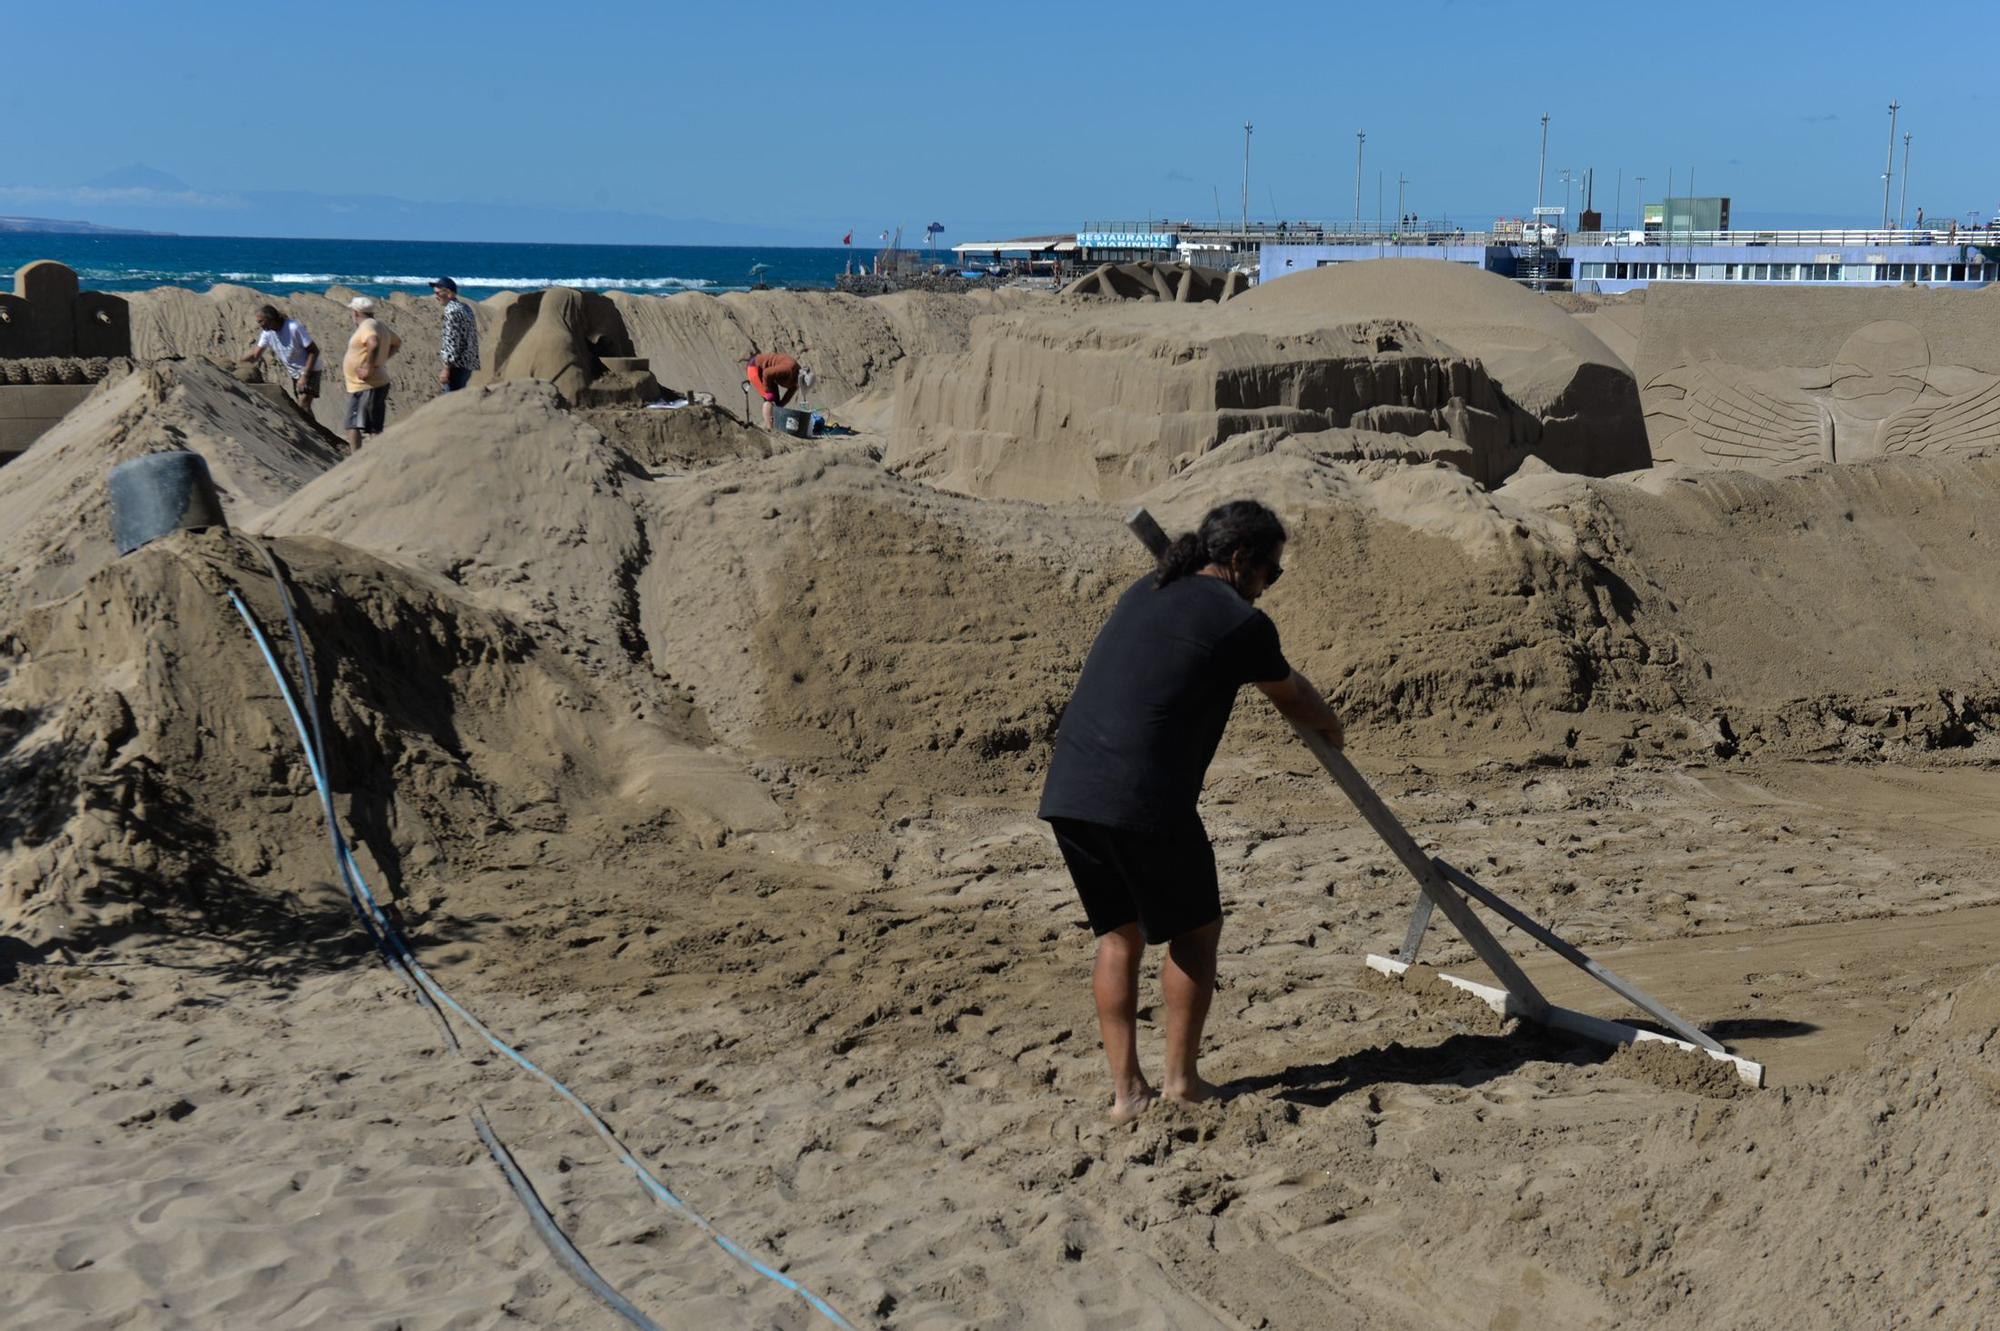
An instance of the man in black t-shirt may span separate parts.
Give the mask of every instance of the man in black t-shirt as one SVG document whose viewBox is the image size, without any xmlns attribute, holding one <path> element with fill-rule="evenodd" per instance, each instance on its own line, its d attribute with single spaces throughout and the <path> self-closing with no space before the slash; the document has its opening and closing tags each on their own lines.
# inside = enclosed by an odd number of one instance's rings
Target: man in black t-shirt
<svg viewBox="0 0 2000 1331">
<path fill-rule="evenodd" d="M 1289 720 L 1343 743 L 1341 723 L 1310 683 L 1286 663 L 1274 623 L 1253 604 L 1279 578 L 1286 533 L 1274 513 L 1251 500 L 1212 509 L 1198 529 L 1172 544 L 1157 569 L 1124 592 L 1092 648 L 1060 726 L 1039 812 L 1051 825 L 1098 942 L 1092 980 L 1101 1034 L 1114 1081 L 1113 1121 L 1130 1122 L 1157 1095 L 1139 1067 L 1136 1021 L 1138 974 L 1145 945 L 1167 945 L 1161 981 L 1167 1010 L 1167 1057 L 1160 1093 L 1184 1101 L 1202 1101 L 1217 1093 L 1196 1071 L 1200 1039 L 1213 990 L 1222 913 L 1213 852 L 1196 807 L 1201 787 L 1242 684 L 1255 683 Z"/>
</svg>

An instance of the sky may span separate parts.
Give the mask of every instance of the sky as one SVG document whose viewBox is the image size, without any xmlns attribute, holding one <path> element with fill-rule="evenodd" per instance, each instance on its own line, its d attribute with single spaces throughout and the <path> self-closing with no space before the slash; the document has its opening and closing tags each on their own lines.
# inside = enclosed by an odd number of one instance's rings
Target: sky
<svg viewBox="0 0 2000 1331">
<path fill-rule="evenodd" d="M 1902 132 L 1912 133 L 1909 205 L 1935 219 L 2000 209 L 2000 160 L 1989 131 L 2000 117 L 1988 37 L 1895 6 L 1838 3 L 1673 7 L 1617 3 L 1554 7 L 1530 24 L 1518 4 L 1285 5 L 1020 3 L 972 8 L 769 0 L 755 6 L 485 0 L 478 5 L 348 0 L 330 8 L 13 1 L 0 25 L 12 58 L 0 113 L 16 129 L 0 162 L 0 211 L 192 233 L 419 239 L 838 244 L 841 233 L 944 222 L 944 243 L 1077 229 L 1092 221 L 1241 214 L 1244 122 L 1252 121 L 1249 212 L 1256 219 L 1340 219 L 1354 214 L 1356 130 L 1365 130 L 1361 214 L 1394 213 L 1400 174 L 1410 212 L 1476 227 L 1534 207 L 1541 114 L 1550 115 L 1545 199 L 1564 203 L 1561 171 L 1594 168 L 1597 208 L 1635 225 L 1639 189 L 1730 195 L 1738 225 L 1878 225 L 1891 98 L 1900 100 L 1892 215 L 1901 197 Z"/>
</svg>

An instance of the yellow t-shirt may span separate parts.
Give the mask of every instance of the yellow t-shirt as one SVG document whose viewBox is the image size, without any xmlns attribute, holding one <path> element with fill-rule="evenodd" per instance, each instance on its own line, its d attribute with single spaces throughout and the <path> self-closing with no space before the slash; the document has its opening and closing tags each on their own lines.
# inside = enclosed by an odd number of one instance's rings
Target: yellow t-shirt
<svg viewBox="0 0 2000 1331">
<path fill-rule="evenodd" d="M 368 388 L 386 387 L 391 382 L 386 370 L 386 361 L 401 348 L 400 338 L 391 327 L 372 317 L 360 321 L 351 337 L 343 361 L 343 372 L 348 393 L 358 393 Z"/>
</svg>

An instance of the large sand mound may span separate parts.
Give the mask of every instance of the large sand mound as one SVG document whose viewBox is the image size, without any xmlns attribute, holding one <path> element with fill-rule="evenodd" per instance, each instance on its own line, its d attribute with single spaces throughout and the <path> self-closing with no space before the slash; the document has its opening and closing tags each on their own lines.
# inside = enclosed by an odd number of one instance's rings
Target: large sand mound
<svg viewBox="0 0 2000 1331">
<path fill-rule="evenodd" d="M 0 679 L 0 846 L 0 927 L 37 945 L 84 947 L 134 928 L 244 931 L 283 948 L 304 915 L 337 920 L 343 907 L 322 893 L 327 854 L 303 760 L 263 662 L 227 597 L 237 587 L 289 660 L 282 610 L 260 557 L 235 533 L 177 535 L 100 569 L 75 595 L 28 612 L 6 638 L 8 673 Z M 505 618 L 473 607 L 444 584 L 331 543 L 287 540 L 274 545 L 295 579 L 333 747 L 332 775 L 348 824 L 383 882 L 428 912 L 432 865 L 481 863 L 614 799 L 621 811 L 662 803 L 633 785 L 644 764 L 701 733 L 688 715 L 633 717 L 626 706 L 607 706 L 587 683 Z M 475 897 L 451 903 L 462 917 L 483 909 Z"/>
<path fill-rule="evenodd" d="M 586 654 L 636 649 L 631 585 L 644 558 L 645 536 L 628 492 L 634 468 L 598 431 L 564 409 L 555 386 L 537 381 L 514 381 L 443 396 L 397 423 L 381 440 L 263 516 L 255 528 L 274 534 L 327 537 L 447 577 L 482 602 L 526 624 L 548 627 L 551 640 Z"/>
<path fill-rule="evenodd" d="M 1661 284 L 1649 293 L 1635 364 L 1655 456 L 1690 465 L 1789 474 L 1826 462 L 1861 461 L 1883 456 L 1963 457 L 2000 454 L 2000 291 L 1899 289 L 1855 291 L 1745 287 L 1729 284 Z"/>
<path fill-rule="evenodd" d="M 1148 488 L 1234 436 L 1270 428 L 1304 434 L 1342 428 L 1377 438 L 1357 445 L 1358 455 L 1391 449 L 1457 461 L 1482 482 L 1497 483 L 1531 454 L 1560 469 L 1603 475 L 1646 465 L 1636 392 L 1616 357 L 1561 310 L 1503 279 L 1442 263 L 1386 262 L 1338 266 L 1277 281 L 1218 306 L 1063 301 L 976 323 L 968 354 L 912 361 L 900 378 L 890 460 L 908 474 L 971 493 L 1044 499 L 1123 498 Z"/>
<path fill-rule="evenodd" d="M 837 405 L 882 382 L 906 357 L 963 351 L 968 342 L 971 323 L 980 313 L 1038 302 L 1042 297 L 1019 291 L 982 291 L 953 296 L 911 291 L 867 299 L 836 292 L 771 291 L 727 294 L 721 297 L 689 292 L 664 298 L 613 293 L 638 355 L 650 358 L 653 374 L 676 389 L 708 392 L 725 408 L 743 411 L 743 360 L 756 351 L 790 354 L 814 370 L 816 381 L 807 398 L 816 404 Z"/>
<path fill-rule="evenodd" d="M 247 522 L 331 466 L 339 458 L 329 440 L 288 407 L 247 391 L 222 371 L 197 361 L 151 365 L 106 384 L 9 465 L 0 492 L 0 618 L 26 603 L 69 593 L 114 557 L 107 476 L 116 464 L 157 451 L 192 450 L 202 455 L 219 490 L 225 516 L 234 524 Z"/>
</svg>

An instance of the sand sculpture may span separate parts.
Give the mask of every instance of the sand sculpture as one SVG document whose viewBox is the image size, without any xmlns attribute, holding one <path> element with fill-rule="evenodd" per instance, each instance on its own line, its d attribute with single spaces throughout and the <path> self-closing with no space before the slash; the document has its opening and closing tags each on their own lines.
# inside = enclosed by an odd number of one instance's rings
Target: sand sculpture
<svg viewBox="0 0 2000 1331">
<path fill-rule="evenodd" d="M 126 357 L 132 354 L 128 305 L 123 297 L 103 292 L 81 291 L 76 273 L 63 264 L 43 259 L 23 266 L 16 271 L 12 295 L 0 294 L 0 357 Z"/>
<path fill-rule="evenodd" d="M 1198 302 L 1222 302 L 1244 293 L 1250 286 L 1247 275 L 1239 271 L 1220 271 L 1182 263 L 1141 262 L 1128 264 L 1103 264 L 1064 287 L 1063 295 L 1099 295 L 1139 301 Z"/>
<path fill-rule="evenodd" d="M 0 293 L 0 463 L 25 449 L 86 397 L 90 388 L 132 353 L 128 305 L 121 296 L 80 290 L 76 273 L 63 264 L 44 260 L 24 265 L 15 274 L 12 294 Z"/>
<path fill-rule="evenodd" d="M 1834 292 L 1712 289 L 1655 290 L 1649 303 L 1638 353 L 1642 399 L 1655 452 L 1662 460 L 1780 473 L 1885 456 L 1974 456 L 2000 452 L 2000 309 L 1987 292 L 1916 291 Z"/>
<path fill-rule="evenodd" d="M 1234 437 L 1258 431 L 1350 433 L 1328 445 L 1345 455 L 1447 460 L 1487 484 L 1498 483 L 1531 454 L 1561 470 L 1603 475 L 1645 466 L 1648 458 L 1634 383 L 1615 356 L 1568 315 L 1504 279 L 1455 265 L 1382 261 L 1323 269 L 1273 282 L 1223 304 L 1069 302 L 1027 308 L 977 323 L 967 355 L 912 362 L 899 380 L 890 460 L 909 474 L 971 493 L 1040 499 L 1125 498 L 1156 484 Z"/>
<path fill-rule="evenodd" d="M 553 287 L 541 291 L 495 298 L 502 314 L 499 330 L 478 382 L 495 382 L 513 379 L 538 379 L 554 384 L 567 401 L 577 403 L 584 390 L 605 373 L 605 358 L 631 358 L 635 353 L 618 307 L 603 295 L 564 287 Z"/>
</svg>

